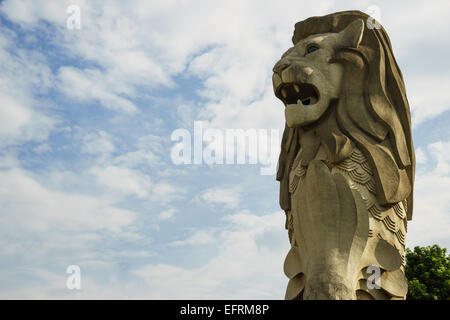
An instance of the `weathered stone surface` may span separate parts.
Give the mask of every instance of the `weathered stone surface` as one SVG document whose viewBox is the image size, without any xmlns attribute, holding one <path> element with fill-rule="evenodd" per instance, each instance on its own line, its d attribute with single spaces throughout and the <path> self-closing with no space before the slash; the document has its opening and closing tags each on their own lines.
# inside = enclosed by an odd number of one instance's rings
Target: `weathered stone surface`
<svg viewBox="0 0 450 320">
<path fill-rule="evenodd" d="M 369 17 L 360 11 L 345 11 L 321 17 L 312 17 L 296 24 L 293 39 L 294 46 L 285 52 L 273 69 L 273 85 L 275 94 L 285 105 L 286 125 L 282 141 L 277 178 L 280 182 L 280 204 L 286 213 L 286 221 L 291 247 L 284 264 L 284 271 L 289 280 L 285 299 L 397 299 L 406 297 L 407 286 L 404 274 L 404 258 L 407 220 L 412 218 L 412 202 L 415 160 L 411 137 L 410 112 L 402 76 L 395 60 L 387 33 L 383 28 L 368 28 L 365 23 Z M 370 266 L 378 267 L 381 285 L 378 289 L 370 285 L 367 271 Z"/>
</svg>

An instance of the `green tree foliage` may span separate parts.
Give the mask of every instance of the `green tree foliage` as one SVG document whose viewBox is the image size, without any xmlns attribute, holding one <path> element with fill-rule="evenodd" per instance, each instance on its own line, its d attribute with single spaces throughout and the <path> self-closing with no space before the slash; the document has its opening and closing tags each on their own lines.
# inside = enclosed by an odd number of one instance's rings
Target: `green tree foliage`
<svg viewBox="0 0 450 320">
<path fill-rule="evenodd" d="M 415 247 L 413 251 L 408 248 L 406 254 L 406 276 L 408 280 L 408 290 L 407 299 L 412 300 L 450 300 L 450 257 L 446 252 L 446 248 L 441 248 L 437 245 L 423 247 Z"/>
</svg>

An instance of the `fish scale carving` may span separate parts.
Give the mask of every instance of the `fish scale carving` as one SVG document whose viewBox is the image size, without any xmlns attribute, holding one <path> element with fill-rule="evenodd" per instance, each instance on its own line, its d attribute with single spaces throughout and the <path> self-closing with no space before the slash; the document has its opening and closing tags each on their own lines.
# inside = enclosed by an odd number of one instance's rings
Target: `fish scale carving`
<svg viewBox="0 0 450 320">
<path fill-rule="evenodd" d="M 404 257 L 405 251 L 406 229 L 407 222 L 406 213 L 406 209 L 403 202 L 396 203 L 395 205 L 388 207 L 380 206 L 375 196 L 376 192 L 373 174 L 368 161 L 362 152 L 355 147 L 350 157 L 342 161 L 333 167 L 332 171 L 338 172 L 344 175 L 351 188 L 356 190 L 360 193 L 367 208 L 371 216 L 369 218 L 369 237 L 377 237 L 385 240 L 394 246 L 399 252 L 402 257 Z"/>
<path fill-rule="evenodd" d="M 406 209 L 403 202 L 397 203 L 391 207 L 384 207 L 379 205 L 375 195 L 375 184 L 372 171 L 368 162 L 362 152 L 355 147 L 350 157 L 337 164 L 332 170 L 339 172 L 344 175 L 351 188 L 356 190 L 360 193 L 367 208 L 371 216 L 369 219 L 369 237 L 377 237 L 387 241 L 397 249 L 402 257 L 404 263 L 406 232 L 407 221 L 406 214 Z M 306 173 L 307 168 L 300 163 L 291 171 L 290 177 L 289 192 L 294 193 Z M 292 241 L 293 228 L 291 215 L 288 213 L 286 227 L 288 231 L 290 241 Z"/>
<path fill-rule="evenodd" d="M 375 184 L 372 171 L 368 162 L 362 152 L 355 147 L 350 157 L 337 164 L 333 169 L 341 173 L 346 177 L 350 187 L 360 192 L 367 209 L 371 215 L 370 220 L 369 238 L 376 236 L 387 241 L 396 247 L 402 257 L 404 256 L 406 235 L 406 226 L 407 222 L 405 209 L 402 201 L 391 207 L 383 207 L 379 205 L 375 195 Z M 306 173 L 307 168 L 300 163 L 292 170 L 290 176 L 289 191 L 293 194 Z M 290 214 L 288 214 L 286 226 L 288 230 L 290 241 L 292 241 L 293 228 Z"/>
</svg>

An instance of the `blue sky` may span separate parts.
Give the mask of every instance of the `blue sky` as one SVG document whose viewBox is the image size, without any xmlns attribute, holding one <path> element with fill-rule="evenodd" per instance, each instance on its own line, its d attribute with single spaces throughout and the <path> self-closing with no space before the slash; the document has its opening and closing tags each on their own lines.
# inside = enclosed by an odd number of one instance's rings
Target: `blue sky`
<svg viewBox="0 0 450 320">
<path fill-rule="evenodd" d="M 278 205 L 278 183 L 273 175 L 260 175 L 260 165 L 173 165 L 170 154 L 174 144 L 170 136 L 175 129 L 184 128 L 192 133 L 194 121 L 202 121 L 205 127 L 221 129 L 283 129 L 283 105 L 272 95 L 271 68 L 289 46 L 294 23 L 310 16 L 350 9 L 365 10 L 375 4 L 380 10 L 380 20 L 390 36 L 396 57 L 404 76 L 413 119 L 413 134 L 417 157 L 417 169 L 414 216 L 408 227 L 408 246 L 437 244 L 450 248 L 449 190 L 450 186 L 450 103 L 449 99 L 450 7 L 445 1 L 377 1 L 318 1 L 312 6 L 310 1 L 17 1 L 0 1 L 0 261 L 0 298 L 133 298 L 200 299 L 283 298 L 287 282 L 281 267 L 289 246 L 283 214 Z M 82 290 L 67 290 L 66 267 L 77 264 L 81 268 Z M 72 3 L 81 8 L 81 30 L 71 30 L 66 27 L 67 8 Z"/>
</svg>

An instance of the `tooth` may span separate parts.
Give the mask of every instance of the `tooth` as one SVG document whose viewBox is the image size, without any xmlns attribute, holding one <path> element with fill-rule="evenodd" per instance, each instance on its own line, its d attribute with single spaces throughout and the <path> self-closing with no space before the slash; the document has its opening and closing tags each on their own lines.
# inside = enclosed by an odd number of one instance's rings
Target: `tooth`
<svg viewBox="0 0 450 320">
<path fill-rule="evenodd" d="M 309 67 L 305 67 L 304 69 L 303 67 L 303 72 L 307 75 L 309 76 L 310 75 L 313 73 L 313 69 Z"/>
<path fill-rule="evenodd" d="M 298 85 L 296 84 L 294 84 L 294 88 L 297 93 L 301 92 L 300 91 L 300 89 Z"/>
<path fill-rule="evenodd" d="M 275 92 L 278 89 L 282 82 L 282 81 L 279 75 L 275 73 L 274 73 L 272 77 L 273 85 Z"/>
<path fill-rule="evenodd" d="M 288 97 L 287 96 L 287 94 L 286 89 L 282 88 L 284 89 L 281 89 L 281 92 L 284 98 Z"/>
<path fill-rule="evenodd" d="M 302 103 L 301 99 L 298 99 L 297 102 L 297 104 L 302 104 Z"/>
</svg>

